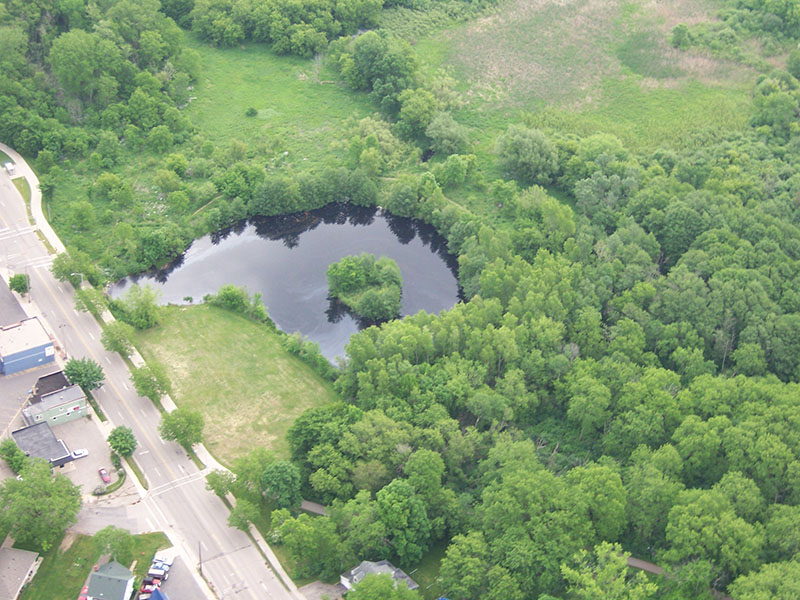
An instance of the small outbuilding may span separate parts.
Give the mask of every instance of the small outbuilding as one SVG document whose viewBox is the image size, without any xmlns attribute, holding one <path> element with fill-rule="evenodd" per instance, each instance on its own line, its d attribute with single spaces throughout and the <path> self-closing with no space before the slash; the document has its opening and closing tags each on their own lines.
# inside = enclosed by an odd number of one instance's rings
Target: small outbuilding
<svg viewBox="0 0 800 600">
<path fill-rule="evenodd" d="M 90 576 L 87 594 L 88 600 L 129 600 L 133 592 L 134 586 L 134 575 L 127 568 L 115 561 L 111 561 L 101 566 Z"/>
<path fill-rule="evenodd" d="M 71 454 L 62 440 L 57 439 L 46 422 L 42 422 L 11 432 L 12 437 L 19 447 L 26 455 L 45 459 L 54 467 L 60 467 L 72 460 Z"/>
<path fill-rule="evenodd" d="M 400 581 L 413 591 L 420 586 L 403 571 L 395 566 L 387 560 L 375 561 L 364 561 L 356 567 L 340 576 L 340 582 L 347 590 L 351 590 L 368 575 L 373 574 L 390 574 L 396 587 Z"/>
<path fill-rule="evenodd" d="M 41 560 L 36 552 L 7 547 L 2 547 L 0 551 L 0 600 L 16 600 L 19 596 L 24 585 L 30 581 L 36 572 Z"/>
<path fill-rule="evenodd" d="M 23 409 L 23 415 L 27 424 L 31 425 L 42 422 L 46 422 L 52 426 L 70 421 L 86 415 L 88 405 L 86 395 L 78 385 L 70 385 L 70 386 L 42 396 L 39 402 L 31 404 Z"/>
<path fill-rule="evenodd" d="M 53 341 L 50 337 L 37 317 L 30 317 L 16 324 L 0 328 L 0 375 L 8 375 L 52 362 L 56 359 Z"/>
</svg>

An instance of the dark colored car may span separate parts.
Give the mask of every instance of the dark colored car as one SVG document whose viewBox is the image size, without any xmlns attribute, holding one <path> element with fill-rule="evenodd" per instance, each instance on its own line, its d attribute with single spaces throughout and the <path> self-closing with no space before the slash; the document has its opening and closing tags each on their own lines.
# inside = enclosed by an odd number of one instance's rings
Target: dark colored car
<svg viewBox="0 0 800 600">
<path fill-rule="evenodd" d="M 109 483 L 111 480 L 107 470 L 104 468 L 100 468 L 98 471 L 100 477 L 104 483 Z"/>
</svg>

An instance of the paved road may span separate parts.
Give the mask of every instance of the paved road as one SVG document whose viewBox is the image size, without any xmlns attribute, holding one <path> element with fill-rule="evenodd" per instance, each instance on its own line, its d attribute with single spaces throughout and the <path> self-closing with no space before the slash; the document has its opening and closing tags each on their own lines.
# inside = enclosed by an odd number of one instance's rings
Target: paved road
<svg viewBox="0 0 800 600">
<path fill-rule="evenodd" d="M 178 445 L 161 439 L 156 431 L 161 415 L 149 400 L 139 397 L 132 388 L 128 368 L 119 355 L 105 351 L 100 342 L 101 328 L 92 316 L 74 310 L 74 296 L 71 286 L 56 281 L 48 270 L 53 260 L 29 223 L 22 199 L 6 174 L 2 172 L 0 180 L 0 264 L 11 273 L 27 272 L 30 277 L 33 305 L 70 357 L 90 357 L 104 368 L 106 376 L 104 385 L 95 395 L 102 409 L 113 425 L 125 424 L 133 429 L 139 443 L 135 456 L 149 482 L 149 489 L 142 502 L 149 516 L 144 518 L 153 530 L 164 530 L 189 565 L 197 565 L 202 554 L 202 571 L 218 598 L 297 600 L 281 583 L 245 534 L 226 525 L 228 510 L 216 496 L 205 489 L 203 475 Z M 16 159 L 18 174 L 30 173 L 16 153 L 0 144 L 0 148 Z"/>
</svg>

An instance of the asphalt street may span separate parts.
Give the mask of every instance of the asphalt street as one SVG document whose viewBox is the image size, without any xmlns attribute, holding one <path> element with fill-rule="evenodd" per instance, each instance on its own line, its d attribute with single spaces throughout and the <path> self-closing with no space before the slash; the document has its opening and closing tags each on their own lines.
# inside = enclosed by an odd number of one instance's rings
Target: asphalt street
<svg viewBox="0 0 800 600">
<path fill-rule="evenodd" d="M 199 566 L 202 557 L 202 573 L 218 598 L 297 599 L 281 583 L 247 535 L 227 525 L 228 510 L 218 497 L 205 489 L 204 476 L 178 445 L 161 439 L 157 430 L 160 419 L 159 411 L 148 399 L 139 397 L 133 389 L 128 368 L 120 356 L 106 351 L 100 342 L 101 327 L 90 314 L 74 310 L 74 292 L 70 285 L 56 280 L 49 271 L 53 259 L 28 221 L 23 200 L 6 173 L 0 174 L 0 259 L 11 274 L 26 272 L 30 278 L 32 303 L 69 357 L 90 358 L 102 365 L 106 376 L 104 385 L 94 393 L 100 406 L 113 425 L 127 425 L 133 429 L 139 444 L 134 457 L 148 480 L 149 490 L 141 501 L 146 510 L 144 519 L 152 529 L 165 531 L 188 565 Z M 24 165 L 18 165 L 18 173 L 25 174 Z"/>
</svg>

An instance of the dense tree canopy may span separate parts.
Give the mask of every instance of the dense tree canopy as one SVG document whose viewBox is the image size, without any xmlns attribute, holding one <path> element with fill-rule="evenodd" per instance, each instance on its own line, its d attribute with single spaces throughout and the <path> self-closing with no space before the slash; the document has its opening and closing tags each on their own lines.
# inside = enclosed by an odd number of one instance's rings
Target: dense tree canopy
<svg viewBox="0 0 800 600">
<path fill-rule="evenodd" d="M 34 459 L 29 461 L 21 470 L 19 479 L 9 478 L 0 485 L 0 522 L 19 543 L 28 544 L 46 551 L 60 539 L 67 527 L 74 523 L 81 504 L 81 489 L 62 474 L 52 474 L 50 465 L 42 459 Z"/>
</svg>

